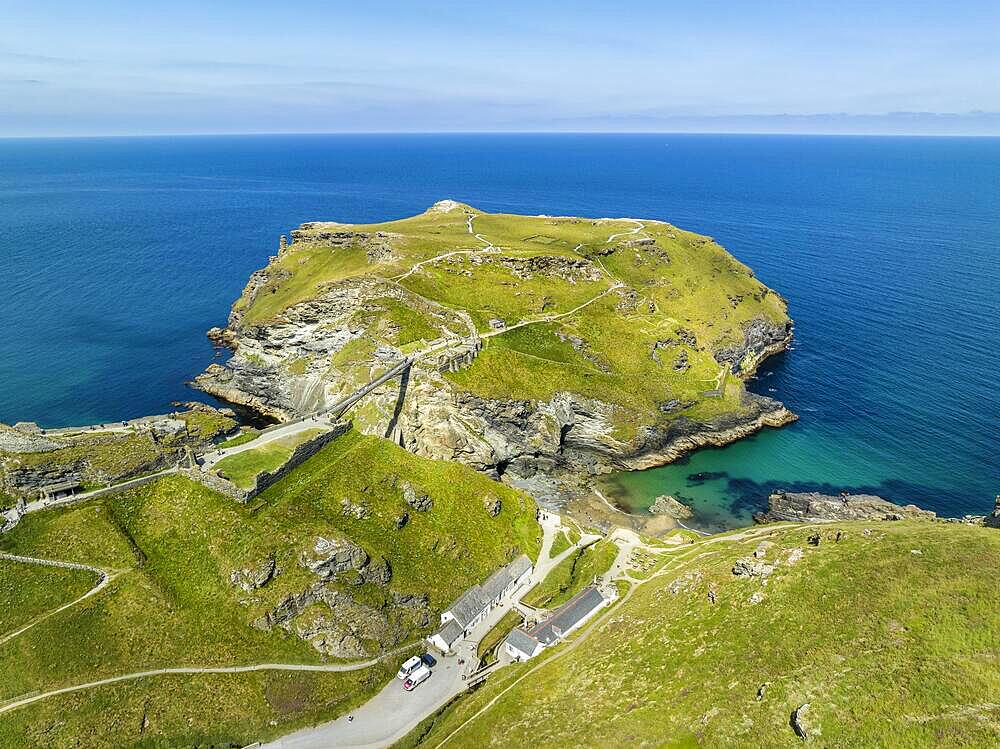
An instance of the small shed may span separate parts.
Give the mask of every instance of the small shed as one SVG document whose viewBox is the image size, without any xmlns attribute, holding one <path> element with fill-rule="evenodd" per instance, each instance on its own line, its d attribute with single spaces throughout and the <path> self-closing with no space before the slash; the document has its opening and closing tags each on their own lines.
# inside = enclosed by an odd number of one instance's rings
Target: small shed
<svg viewBox="0 0 1000 749">
<path fill-rule="evenodd" d="M 54 500 L 74 495 L 81 487 L 80 481 L 69 480 L 44 486 L 39 489 L 42 500 Z"/>
</svg>

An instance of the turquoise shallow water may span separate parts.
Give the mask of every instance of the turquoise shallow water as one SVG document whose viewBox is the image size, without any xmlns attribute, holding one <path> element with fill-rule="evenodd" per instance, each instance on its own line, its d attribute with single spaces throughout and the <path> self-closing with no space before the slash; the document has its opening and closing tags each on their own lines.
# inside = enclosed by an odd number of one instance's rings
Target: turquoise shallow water
<svg viewBox="0 0 1000 749">
<path fill-rule="evenodd" d="M 174 399 L 196 397 L 183 383 L 213 361 L 204 330 L 222 323 L 247 279 L 276 249 L 278 235 L 310 220 L 376 221 L 416 214 L 442 198 L 455 198 L 491 211 L 660 218 L 714 237 L 788 299 L 796 325 L 796 349 L 765 364 L 752 387 L 785 401 L 802 420 L 721 450 L 700 451 L 684 463 L 618 478 L 609 489 L 626 505 L 642 508 L 661 492 L 691 500 L 703 526 L 726 526 L 745 521 L 774 487 L 870 489 L 898 501 L 915 501 L 947 515 L 987 511 L 1000 487 L 1000 401 L 996 384 L 1000 331 L 1000 139 L 632 135 L 445 135 L 439 136 L 291 136 L 0 141 L 0 413 L 2 422 L 30 419 L 47 426 L 107 421 L 164 411 Z"/>
</svg>

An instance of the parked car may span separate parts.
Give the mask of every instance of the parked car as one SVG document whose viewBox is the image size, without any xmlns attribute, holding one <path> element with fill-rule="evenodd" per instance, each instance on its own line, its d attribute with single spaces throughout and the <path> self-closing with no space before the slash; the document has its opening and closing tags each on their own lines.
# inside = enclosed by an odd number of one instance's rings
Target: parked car
<svg viewBox="0 0 1000 749">
<path fill-rule="evenodd" d="M 424 663 L 419 656 L 413 656 L 406 660 L 402 665 L 397 674 L 398 679 L 404 680 L 419 667 Z"/>
<path fill-rule="evenodd" d="M 407 677 L 403 683 L 403 688 L 407 691 L 411 691 L 418 685 L 429 678 L 433 672 L 425 665 L 421 665 Z"/>
<path fill-rule="evenodd" d="M 419 657 L 423 664 L 430 668 L 436 667 L 437 660 L 429 653 L 425 653 Z"/>
</svg>

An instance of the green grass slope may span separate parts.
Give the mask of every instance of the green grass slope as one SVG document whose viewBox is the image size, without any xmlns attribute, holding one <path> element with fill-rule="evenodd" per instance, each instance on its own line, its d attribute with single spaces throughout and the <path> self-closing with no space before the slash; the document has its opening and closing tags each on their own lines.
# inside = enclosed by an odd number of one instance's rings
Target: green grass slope
<svg viewBox="0 0 1000 749">
<path fill-rule="evenodd" d="M 385 617 L 395 628 L 396 646 L 406 646 L 431 630 L 434 617 L 422 626 L 396 607 L 393 595 L 426 595 L 433 613 L 522 550 L 536 556 L 540 538 L 532 500 L 458 465 L 443 465 L 413 456 L 390 443 L 349 432 L 258 497 L 254 506 L 240 505 L 180 476 L 68 508 L 30 514 L 0 540 L 1 551 L 85 563 L 110 570 L 115 576 L 104 592 L 44 620 L 0 648 L 0 701 L 118 675 L 167 667 L 202 667 L 273 663 L 317 663 L 330 660 L 292 630 L 250 627 L 252 621 L 317 581 L 297 560 L 319 538 L 346 538 L 391 565 L 392 578 L 386 587 L 357 580 L 329 582 Z M 397 664 L 392 657 L 379 665 L 348 673 L 156 676 L 55 697 L 0 715 L 0 747 L 75 746 L 94 747 L 182 745 L 228 741 L 245 743 L 341 712 L 383 684 Z M 37 570 L 26 574 L 42 587 L 26 595 L 13 582 L 6 562 L 0 569 L 0 601 L 9 605 L 0 637 L 51 607 L 70 601 L 87 581 L 51 579 Z M 273 555 L 281 572 L 250 596 L 230 583 L 231 572 Z M 406 527 L 396 530 L 395 519 L 406 506 L 396 485 L 405 479 L 435 502 L 430 512 L 415 512 Z M 367 517 L 344 514 L 344 499 L 367 506 Z M 501 512 L 493 518 L 482 505 L 485 496 L 501 499 Z M 371 641 L 373 656 L 384 649 Z"/>
<path fill-rule="evenodd" d="M 807 543 L 811 528 L 768 529 L 747 540 L 707 540 L 671 553 L 664 570 L 607 612 L 590 631 L 530 662 L 499 671 L 487 685 L 423 726 L 405 745 L 464 747 L 752 746 L 791 747 L 803 744 L 790 725 L 792 712 L 801 707 L 807 745 L 846 747 L 911 747 L 996 746 L 1000 741 L 1000 708 L 994 698 L 1000 688 L 1000 597 L 994 575 L 1000 560 L 1000 532 L 977 527 L 911 521 L 867 526 L 857 523 L 824 526 L 819 546 Z M 778 565 L 766 583 L 732 575 L 734 560 L 751 555 L 762 538 L 772 542 L 763 560 Z"/>
<path fill-rule="evenodd" d="M 445 210 L 437 206 L 418 216 L 371 225 L 316 223 L 303 225 L 289 245 L 252 281 L 234 307 L 236 327 L 279 324 L 285 310 L 340 285 L 369 284 L 363 303 L 355 306 L 348 329 L 363 332 L 322 363 L 291 356 L 282 363 L 290 375 L 325 371 L 329 380 L 366 381 L 377 345 L 389 344 L 408 351 L 445 336 L 467 336 L 470 324 L 482 333 L 490 330 L 489 320 L 499 317 L 509 326 L 532 323 L 486 339 L 486 348 L 471 365 L 447 376 L 457 388 L 483 397 L 546 400 L 566 390 L 617 406 L 616 425 L 628 439 L 637 423 L 668 422 L 681 414 L 699 420 L 741 411 L 742 381 L 723 377 L 714 353 L 743 342 L 745 327 L 755 321 L 780 329 L 788 322 L 785 302 L 711 239 L 681 230 L 665 222 L 490 214 L 458 203 Z M 677 401 L 663 412 L 657 407 Z"/>
<path fill-rule="evenodd" d="M 241 488 L 253 487 L 258 474 L 265 472 L 273 472 L 287 462 L 297 446 L 317 436 L 322 430 L 315 429 L 305 431 L 279 439 L 274 439 L 258 447 L 228 456 L 219 461 L 214 466 L 215 470 L 221 472 L 223 476 Z M 252 437 L 244 441 L 250 442 Z"/>
<path fill-rule="evenodd" d="M 75 599 L 98 583 L 98 574 L 82 570 L 53 567 L 0 559 L 0 636 L 29 623 L 37 617 Z"/>
</svg>

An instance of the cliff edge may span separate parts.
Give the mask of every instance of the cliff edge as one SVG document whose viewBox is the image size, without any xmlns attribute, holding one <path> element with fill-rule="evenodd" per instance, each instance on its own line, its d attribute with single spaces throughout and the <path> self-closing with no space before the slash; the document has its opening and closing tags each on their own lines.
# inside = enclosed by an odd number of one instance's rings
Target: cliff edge
<svg viewBox="0 0 1000 749">
<path fill-rule="evenodd" d="M 668 462 L 699 446 L 725 444 L 761 429 L 785 424 L 796 417 L 776 400 L 747 392 L 743 384 L 764 358 L 786 348 L 793 332 L 785 301 L 712 240 L 659 221 L 489 214 L 453 201 L 441 201 L 419 216 L 378 224 L 308 223 L 297 229 L 264 269 L 255 272 L 233 308 L 227 328 L 210 330 L 211 339 L 235 352 L 225 365 L 212 365 L 194 383 L 208 393 L 282 421 L 327 408 L 406 356 L 416 360 L 404 377 L 386 383 L 351 412 L 355 425 L 364 432 L 386 437 L 422 456 L 461 462 L 555 502 L 580 478 L 613 470 L 646 468 Z"/>
</svg>

